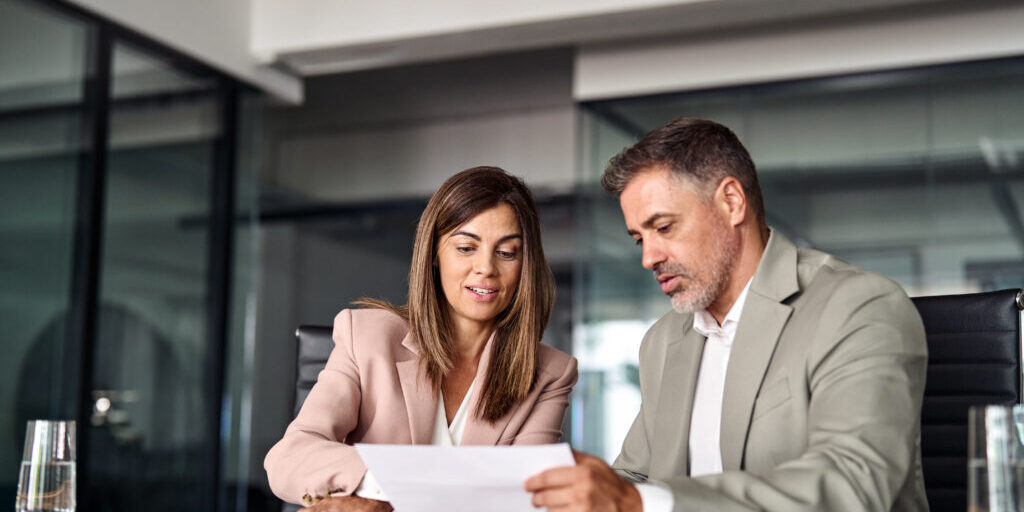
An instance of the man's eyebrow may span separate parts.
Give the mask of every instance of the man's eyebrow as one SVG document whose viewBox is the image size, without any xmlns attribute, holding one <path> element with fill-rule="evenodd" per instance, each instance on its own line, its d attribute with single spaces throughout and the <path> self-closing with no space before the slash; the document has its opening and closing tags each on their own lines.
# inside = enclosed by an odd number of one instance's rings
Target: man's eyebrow
<svg viewBox="0 0 1024 512">
<path fill-rule="evenodd" d="M 646 229 L 650 229 L 656 223 L 660 220 L 667 218 L 673 218 L 677 215 L 662 212 L 653 214 L 641 223 L 641 227 Z M 638 236 L 638 231 L 631 229 L 627 229 L 627 233 L 632 237 Z"/>
<path fill-rule="evenodd" d="M 667 213 L 655 213 L 646 219 L 641 225 L 641 227 L 650 229 L 657 222 L 662 219 L 672 217 L 674 219 L 675 215 Z"/>
</svg>

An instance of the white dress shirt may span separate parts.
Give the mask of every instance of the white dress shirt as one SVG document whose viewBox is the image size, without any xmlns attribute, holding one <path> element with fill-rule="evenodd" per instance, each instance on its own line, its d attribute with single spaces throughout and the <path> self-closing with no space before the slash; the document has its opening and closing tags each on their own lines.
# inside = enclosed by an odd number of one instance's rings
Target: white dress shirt
<svg viewBox="0 0 1024 512">
<path fill-rule="evenodd" d="M 720 446 L 721 416 L 726 371 L 736 330 L 750 285 L 749 280 L 721 324 L 705 309 L 694 313 L 693 329 L 706 337 L 702 355 L 691 418 L 688 447 L 689 476 L 694 477 L 723 472 Z M 640 493 L 644 512 L 667 512 L 673 509 L 674 499 L 669 489 L 651 484 L 637 484 L 637 488 Z"/>
<path fill-rule="evenodd" d="M 431 444 L 439 446 L 458 446 L 461 442 L 468 415 L 468 403 L 476 382 L 472 382 L 450 424 L 447 421 L 443 392 L 439 395 L 432 440 Z M 371 472 L 367 470 L 358 488 L 353 494 L 365 498 L 387 501 L 389 499 Z"/>
</svg>

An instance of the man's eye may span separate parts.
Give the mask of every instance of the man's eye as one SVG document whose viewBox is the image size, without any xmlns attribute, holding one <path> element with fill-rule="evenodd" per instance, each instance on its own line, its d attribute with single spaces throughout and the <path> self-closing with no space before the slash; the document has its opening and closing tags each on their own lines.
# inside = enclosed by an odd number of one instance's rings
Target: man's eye
<svg viewBox="0 0 1024 512">
<path fill-rule="evenodd" d="M 666 224 L 655 229 L 659 233 L 667 233 L 671 226 L 670 224 Z"/>
<path fill-rule="evenodd" d="M 641 238 L 637 238 L 636 240 L 635 238 L 635 245 L 640 246 L 642 245 L 642 240 Z"/>
</svg>

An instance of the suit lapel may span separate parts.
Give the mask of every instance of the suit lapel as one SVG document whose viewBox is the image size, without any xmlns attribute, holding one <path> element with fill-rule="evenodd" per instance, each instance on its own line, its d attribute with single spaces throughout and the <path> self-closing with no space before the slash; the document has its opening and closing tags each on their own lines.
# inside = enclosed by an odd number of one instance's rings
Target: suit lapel
<svg viewBox="0 0 1024 512">
<path fill-rule="evenodd" d="M 473 382 L 473 393 L 468 397 L 467 410 L 468 415 L 460 445 L 496 445 L 501 435 L 512 416 L 511 412 L 503 416 L 493 423 L 488 422 L 480 417 L 478 408 L 480 404 L 486 381 L 490 360 L 493 350 L 496 331 L 491 334 L 483 350 Z"/>
<path fill-rule="evenodd" d="M 749 293 L 737 330 L 727 368 L 723 399 L 721 429 L 721 450 L 723 470 L 740 470 L 754 402 L 781 332 L 791 312 L 791 307 Z"/>
<path fill-rule="evenodd" d="M 672 474 L 684 470 L 688 475 L 688 445 L 690 422 L 697 379 L 705 340 L 704 336 L 687 326 L 683 338 L 668 343 L 663 364 L 660 398 L 655 416 L 654 437 L 658 446 L 652 446 L 652 466 L 658 464 L 657 459 L 664 455 L 665 474 Z"/>
<path fill-rule="evenodd" d="M 410 444 L 430 444 L 433 436 L 433 427 L 438 401 L 433 391 L 433 386 L 427 378 L 420 361 L 419 350 L 410 333 L 402 340 L 402 345 L 413 353 L 413 357 L 396 363 L 398 374 L 409 420 Z"/>
<path fill-rule="evenodd" d="M 743 456 L 755 400 L 780 336 L 792 311 L 791 306 L 781 303 L 799 290 L 797 274 L 797 250 L 785 237 L 773 230 L 752 282 L 741 314 L 728 364 L 724 390 L 720 442 L 723 467 L 725 471 L 742 469 Z"/>
</svg>

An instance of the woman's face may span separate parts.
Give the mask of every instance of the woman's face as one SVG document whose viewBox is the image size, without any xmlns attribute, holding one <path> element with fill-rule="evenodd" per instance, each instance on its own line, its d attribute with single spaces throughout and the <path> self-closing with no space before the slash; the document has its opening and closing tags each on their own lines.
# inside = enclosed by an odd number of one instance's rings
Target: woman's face
<svg viewBox="0 0 1024 512">
<path fill-rule="evenodd" d="M 512 208 L 505 203 L 481 213 L 442 237 L 438 245 L 438 261 L 442 286 L 455 327 L 459 330 L 474 329 L 491 329 L 497 316 L 508 307 L 516 291 L 520 276 L 523 258 L 523 240 L 519 224 Z"/>
</svg>

